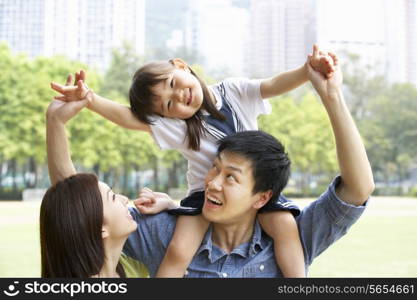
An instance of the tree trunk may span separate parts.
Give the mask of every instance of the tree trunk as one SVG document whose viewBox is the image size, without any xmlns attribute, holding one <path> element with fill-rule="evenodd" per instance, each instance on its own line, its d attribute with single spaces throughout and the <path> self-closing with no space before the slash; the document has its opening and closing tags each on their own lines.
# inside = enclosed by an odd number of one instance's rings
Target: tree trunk
<svg viewBox="0 0 417 300">
<path fill-rule="evenodd" d="M 123 168 L 123 174 L 122 189 L 122 193 L 126 195 L 127 193 L 128 195 L 128 176 L 129 174 L 127 165 L 125 164 Z"/>
<path fill-rule="evenodd" d="M 29 164 L 28 173 L 30 174 L 28 179 L 27 182 L 26 187 L 30 188 L 34 188 L 36 186 L 37 182 L 37 165 L 35 160 L 32 156 L 29 160 Z M 32 176 L 33 174 L 33 178 Z"/>
<path fill-rule="evenodd" d="M 178 162 L 174 162 L 168 172 L 169 176 L 168 181 L 168 189 L 170 188 L 174 188 L 178 187 L 179 183 L 178 182 L 178 178 L 177 173 L 179 164 Z"/>
<path fill-rule="evenodd" d="M 12 172 L 13 183 L 12 188 L 13 186 L 13 192 L 17 192 L 17 185 L 16 172 L 17 174 L 16 165 L 16 159 L 12 159 L 10 163 L 11 172 Z"/>
<path fill-rule="evenodd" d="M 155 156 L 153 160 L 153 177 L 154 189 L 155 191 L 159 191 L 159 180 L 158 163 L 158 157 Z"/>
<path fill-rule="evenodd" d="M 99 175 L 100 170 L 100 166 L 99 164 L 95 164 L 93 167 L 93 170 L 95 174 L 96 174 L 99 179 L 100 177 L 100 173 Z"/>
<path fill-rule="evenodd" d="M 23 165 L 22 169 L 24 184 L 25 184 L 25 188 L 29 188 L 30 186 L 30 158 L 29 158 L 26 164 Z"/>
<path fill-rule="evenodd" d="M 2 159 L 0 159 L 0 190 L 4 189 L 3 188 L 2 182 L 3 180 L 3 167 L 4 163 Z"/>
<path fill-rule="evenodd" d="M 403 193 L 402 184 L 404 176 L 403 177 L 403 173 L 402 166 L 401 165 L 397 163 L 397 171 L 398 181 L 397 188 L 399 196 L 401 196 Z"/>
<path fill-rule="evenodd" d="M 109 182 L 110 176 L 110 171 L 106 171 L 108 172 L 104 172 L 103 177 L 103 182 L 105 182 L 105 183 L 110 185 L 110 180 Z"/>
<path fill-rule="evenodd" d="M 140 185 L 141 187 L 140 180 L 140 175 L 139 173 L 140 169 L 136 164 L 134 168 L 135 172 L 135 192 L 137 196 L 139 193 Z"/>
</svg>

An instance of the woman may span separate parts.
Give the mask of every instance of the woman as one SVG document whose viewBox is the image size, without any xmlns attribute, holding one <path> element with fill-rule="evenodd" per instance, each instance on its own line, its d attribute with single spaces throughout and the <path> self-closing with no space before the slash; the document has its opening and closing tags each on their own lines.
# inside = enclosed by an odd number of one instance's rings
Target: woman
<svg viewBox="0 0 417 300">
<path fill-rule="evenodd" d="M 126 259 L 122 254 L 122 248 L 129 234 L 136 230 L 137 224 L 132 218 L 127 207 L 128 200 L 125 196 L 114 193 L 108 185 L 98 180 L 95 174 L 77 174 L 71 159 L 65 128 L 65 123 L 78 113 L 87 104 L 87 100 L 76 102 L 66 103 L 59 101 L 53 101 L 49 106 L 46 114 L 47 132 L 47 146 L 49 174 L 52 185 L 46 193 L 42 201 L 40 215 L 41 267 L 42 277 L 125 277 L 126 275 L 120 261 Z M 174 203 L 163 197 L 159 197 L 156 203 L 139 198 L 136 202 L 146 210 L 151 203 L 153 213 L 166 209 L 175 207 Z M 141 276 L 147 276 L 147 270 L 141 265 Z M 72 80 L 70 74 L 67 80 L 67 86 Z"/>
</svg>

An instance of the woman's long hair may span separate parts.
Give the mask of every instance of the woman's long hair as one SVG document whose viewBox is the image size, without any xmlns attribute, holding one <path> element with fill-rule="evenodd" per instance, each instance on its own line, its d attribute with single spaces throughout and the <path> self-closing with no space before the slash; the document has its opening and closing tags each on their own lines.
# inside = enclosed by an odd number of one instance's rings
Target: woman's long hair
<svg viewBox="0 0 417 300">
<path fill-rule="evenodd" d="M 135 72 L 129 92 L 130 106 L 133 114 L 141 121 L 147 124 L 152 124 L 150 116 L 155 114 L 154 112 L 153 103 L 156 96 L 152 90 L 153 87 L 160 82 L 166 80 L 166 76 L 163 75 L 170 73 L 175 68 L 171 61 L 159 61 L 146 64 Z M 206 131 L 202 123 L 202 114 L 200 109 L 191 117 L 185 120 L 187 128 L 188 147 L 193 150 L 198 151 L 200 147 L 200 137 Z M 196 77 L 202 87 L 203 95 L 203 100 L 201 108 L 205 110 L 216 119 L 225 120 L 225 116 L 219 112 L 215 105 L 207 86 L 203 80 L 199 78 L 195 72 L 188 66 L 192 75 Z"/>
<path fill-rule="evenodd" d="M 78 174 L 67 178 L 50 187 L 43 198 L 40 213 L 41 272 L 42 277 L 60 278 L 65 277 L 87 278 L 98 274 L 104 265 L 105 253 L 102 236 L 103 214 L 103 204 L 97 177 L 93 174 Z M 120 262 L 117 267 L 117 272 L 122 277 L 126 277 Z"/>
</svg>

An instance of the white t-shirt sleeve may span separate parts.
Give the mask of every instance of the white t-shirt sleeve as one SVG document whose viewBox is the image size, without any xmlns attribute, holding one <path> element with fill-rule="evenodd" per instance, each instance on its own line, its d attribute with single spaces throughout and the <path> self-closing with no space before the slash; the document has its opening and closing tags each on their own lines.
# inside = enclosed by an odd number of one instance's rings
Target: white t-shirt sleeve
<svg viewBox="0 0 417 300">
<path fill-rule="evenodd" d="M 227 93 L 231 92 L 233 94 L 229 97 L 232 101 L 236 99 L 243 110 L 248 113 L 252 114 L 256 117 L 261 114 L 271 114 L 271 107 L 269 101 L 262 99 L 260 87 L 262 79 L 233 78 L 228 78 L 230 79 L 225 80 L 226 90 Z"/>
<path fill-rule="evenodd" d="M 184 120 L 167 118 L 157 117 L 156 116 L 151 118 L 153 122 L 150 126 L 153 138 L 161 150 L 176 149 L 182 149 L 187 142 L 185 138 L 186 136 L 186 124 Z"/>
</svg>

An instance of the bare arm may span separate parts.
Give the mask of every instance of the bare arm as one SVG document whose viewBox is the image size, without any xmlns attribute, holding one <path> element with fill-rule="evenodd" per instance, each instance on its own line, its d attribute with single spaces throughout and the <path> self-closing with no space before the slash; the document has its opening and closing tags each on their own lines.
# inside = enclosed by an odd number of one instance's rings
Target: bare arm
<svg viewBox="0 0 417 300">
<path fill-rule="evenodd" d="M 322 73 L 327 78 L 332 77 L 334 72 L 334 63 L 331 56 L 326 52 L 321 51 L 316 43 L 313 47 L 313 53 L 302 67 L 292 70 L 284 72 L 274 77 L 266 79 L 261 82 L 261 95 L 263 99 L 272 97 L 283 94 L 300 86 L 308 80 L 308 76 L 307 63 L 316 71 Z"/>
<path fill-rule="evenodd" d="M 273 97 L 287 92 L 291 90 L 296 88 L 304 83 L 308 80 L 307 73 L 307 68 L 305 64 L 302 67 L 292 70 L 281 73 L 276 76 L 271 78 L 265 79 L 261 82 L 261 95 L 263 99 Z"/>
<path fill-rule="evenodd" d="M 89 109 L 99 114 L 105 118 L 120 126 L 128 129 L 144 131 L 150 133 L 151 131 L 150 126 L 147 124 L 142 122 L 135 117 L 130 108 L 119 103 L 110 100 L 93 93 L 92 98 L 88 106 Z"/>
<path fill-rule="evenodd" d="M 67 103 L 56 100 L 49 105 L 46 115 L 46 134 L 47 154 L 49 175 L 52 186 L 57 183 L 57 182 L 77 173 L 71 159 L 68 140 L 65 128 L 65 123 L 73 116 L 78 113 L 81 109 L 87 105 L 87 100 L 82 101 Z"/>
<path fill-rule="evenodd" d="M 329 117 L 335 137 L 338 161 L 342 179 L 341 183 L 336 190 L 337 195 L 344 201 L 356 205 L 362 205 L 368 198 L 374 189 L 374 184 L 372 171 L 361 136 L 346 105 L 341 89 L 342 81 L 342 75 L 338 65 L 337 58 L 333 54 L 333 59 L 335 62 L 335 73 L 333 77 L 326 80 L 320 73 L 316 72 L 310 67 L 308 69 L 310 80 L 321 98 Z"/>
<path fill-rule="evenodd" d="M 147 124 L 142 122 L 135 117 L 130 108 L 121 104 L 97 95 L 93 91 L 88 89 L 84 82 L 86 77 L 86 73 L 82 70 L 75 74 L 76 85 L 63 85 L 53 82 L 51 84 L 51 88 L 61 94 L 60 96 L 56 96 L 55 99 L 67 102 L 78 101 L 85 99 L 89 100 L 88 108 L 116 124 L 127 129 L 138 130 L 151 133 L 150 126 Z"/>
</svg>

